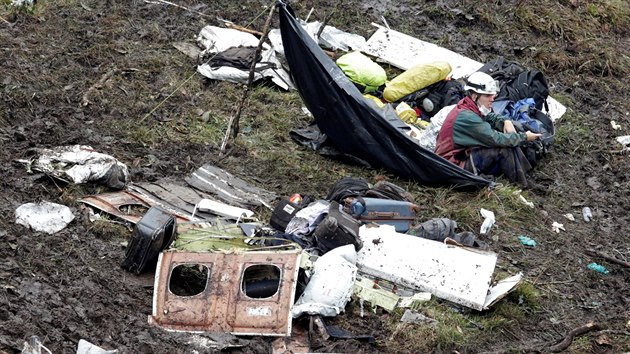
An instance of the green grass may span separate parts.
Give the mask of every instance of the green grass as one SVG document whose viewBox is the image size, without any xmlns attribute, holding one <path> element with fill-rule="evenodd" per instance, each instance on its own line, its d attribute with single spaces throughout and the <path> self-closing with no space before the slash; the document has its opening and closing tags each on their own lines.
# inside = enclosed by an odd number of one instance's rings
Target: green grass
<svg viewBox="0 0 630 354">
<path fill-rule="evenodd" d="M 434 298 L 416 311 L 438 322 L 431 324 L 404 324 L 399 321 L 405 310 L 398 308 L 389 316 L 386 326 L 389 337 L 386 344 L 388 352 L 427 352 L 436 350 L 440 352 L 446 352 L 454 350 L 466 350 L 466 348 L 483 348 L 483 343 L 495 341 L 498 334 L 509 330 L 539 308 L 540 293 L 529 282 L 523 282 L 511 293 L 507 297 L 496 304 L 489 310 L 482 312 L 466 310 L 462 311 L 450 304 Z"/>
</svg>

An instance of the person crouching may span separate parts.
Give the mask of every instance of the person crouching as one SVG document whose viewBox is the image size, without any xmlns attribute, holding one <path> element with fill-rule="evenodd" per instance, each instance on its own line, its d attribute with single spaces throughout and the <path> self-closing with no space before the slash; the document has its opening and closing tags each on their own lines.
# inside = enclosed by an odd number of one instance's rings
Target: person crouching
<svg viewBox="0 0 630 354">
<path fill-rule="evenodd" d="M 465 88 L 466 95 L 447 116 L 437 137 L 435 153 L 442 157 L 477 175 L 490 175 L 495 176 L 504 175 L 510 182 L 519 184 L 524 187 L 528 187 L 526 174 L 532 167 L 520 147 L 525 142 L 538 139 L 541 135 L 528 131 L 524 133 L 516 132 L 514 126 L 509 118 L 491 112 L 492 104 L 499 90 L 499 84 L 489 75 L 482 72 L 476 72 L 467 77 Z"/>
</svg>

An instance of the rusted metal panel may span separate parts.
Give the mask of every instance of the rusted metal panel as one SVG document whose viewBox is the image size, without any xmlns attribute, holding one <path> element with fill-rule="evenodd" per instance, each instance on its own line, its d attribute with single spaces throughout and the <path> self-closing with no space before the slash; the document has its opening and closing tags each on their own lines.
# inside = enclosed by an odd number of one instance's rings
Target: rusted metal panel
<svg viewBox="0 0 630 354">
<path fill-rule="evenodd" d="M 155 280 L 152 314 L 149 318 L 149 323 L 173 331 L 208 332 L 227 332 L 241 335 L 288 336 L 291 332 L 291 318 L 290 309 L 294 299 L 299 261 L 300 250 L 274 252 L 264 251 L 235 254 L 200 252 L 185 252 L 167 251 L 160 254 Z M 257 298 L 248 296 L 244 290 L 245 271 L 253 266 L 275 266 L 279 271 L 279 279 L 277 290 L 273 295 Z M 207 279 L 203 291 L 191 296 L 176 295 L 170 287 L 174 269 L 181 265 L 193 265 L 207 269 Z"/>
<path fill-rule="evenodd" d="M 131 191 L 126 190 L 124 191 L 88 196 L 80 199 L 79 201 L 114 216 L 135 224 L 139 221 L 151 206 L 160 206 L 176 217 L 177 222 L 185 222 L 191 220 L 190 216 L 176 210 L 158 201 Z"/>
</svg>

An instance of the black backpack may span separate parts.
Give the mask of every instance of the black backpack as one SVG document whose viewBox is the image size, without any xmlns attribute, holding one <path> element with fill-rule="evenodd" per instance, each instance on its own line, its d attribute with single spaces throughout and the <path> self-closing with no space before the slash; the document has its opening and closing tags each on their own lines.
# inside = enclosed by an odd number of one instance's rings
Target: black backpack
<svg viewBox="0 0 630 354">
<path fill-rule="evenodd" d="M 326 199 L 329 201 L 335 201 L 339 203 L 343 203 L 344 199 L 348 197 L 352 197 L 363 196 L 370 188 L 368 182 L 362 179 L 358 178 L 348 177 L 344 177 L 335 184 L 330 191 Z"/>
<path fill-rule="evenodd" d="M 405 96 L 401 98 L 398 102 L 405 102 L 413 108 L 417 107 L 420 108 L 423 107 L 423 102 L 426 98 L 431 101 L 433 108 L 429 111 L 423 108 L 422 108 L 423 118 L 429 118 L 433 116 L 443 108 L 443 107 L 455 104 L 464 97 L 464 89 L 462 83 L 457 80 L 442 80 Z"/>
<path fill-rule="evenodd" d="M 515 62 L 509 61 L 502 57 L 501 57 L 487 63 L 478 70 L 488 74 L 500 83 L 500 91 L 494 101 L 509 100 L 515 102 L 527 98 L 533 98 L 537 109 L 541 110 L 546 104 L 546 99 L 549 95 L 549 90 L 547 81 L 543 74 L 537 70 L 529 70 Z"/>
<path fill-rule="evenodd" d="M 401 187 L 393 183 L 386 181 L 379 181 L 372 187 L 365 179 L 349 177 L 344 177 L 336 183 L 331 189 L 325 200 L 334 201 L 343 204 L 345 198 L 352 197 L 368 197 L 404 201 L 414 203 L 413 196 Z"/>
</svg>

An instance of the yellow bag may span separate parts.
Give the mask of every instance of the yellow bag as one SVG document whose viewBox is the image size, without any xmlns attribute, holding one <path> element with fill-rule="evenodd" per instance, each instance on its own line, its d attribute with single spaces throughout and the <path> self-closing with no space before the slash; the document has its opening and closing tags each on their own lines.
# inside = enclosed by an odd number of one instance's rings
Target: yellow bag
<svg viewBox="0 0 630 354">
<path fill-rule="evenodd" d="M 407 95 L 417 91 L 437 82 L 443 80 L 448 76 L 452 69 L 449 63 L 445 61 L 430 62 L 432 63 L 419 64 L 410 68 L 387 83 L 383 93 L 383 98 L 390 102 L 395 102 Z"/>
<path fill-rule="evenodd" d="M 400 118 L 402 120 L 406 123 L 411 124 L 415 124 L 418 118 L 416 111 L 412 108 L 406 103 L 402 102 L 396 106 L 396 112 Z"/>
<path fill-rule="evenodd" d="M 355 51 L 346 54 L 338 58 L 336 62 L 337 64 L 351 81 L 364 87 L 363 93 L 375 92 L 375 91 L 386 82 L 387 78 L 385 70 L 365 55 L 360 52 Z"/>
<path fill-rule="evenodd" d="M 383 108 L 386 104 L 384 103 L 378 98 L 372 95 L 368 94 L 363 94 L 364 97 L 369 100 L 373 101 L 379 108 Z"/>
</svg>

